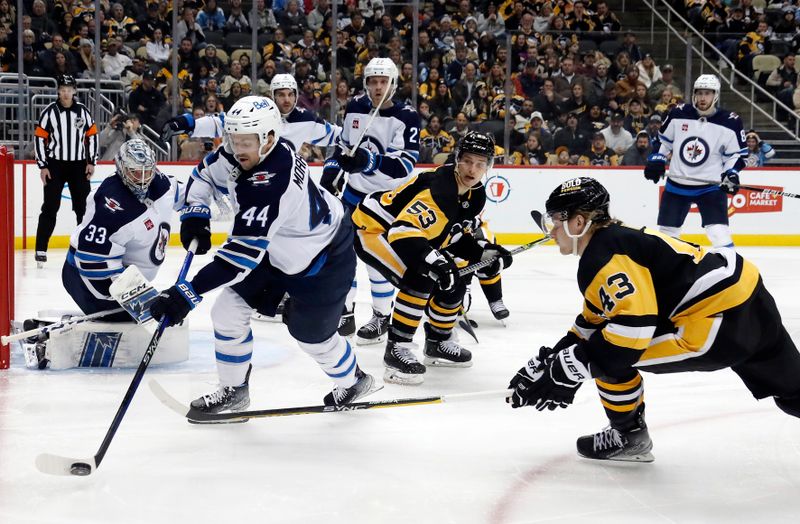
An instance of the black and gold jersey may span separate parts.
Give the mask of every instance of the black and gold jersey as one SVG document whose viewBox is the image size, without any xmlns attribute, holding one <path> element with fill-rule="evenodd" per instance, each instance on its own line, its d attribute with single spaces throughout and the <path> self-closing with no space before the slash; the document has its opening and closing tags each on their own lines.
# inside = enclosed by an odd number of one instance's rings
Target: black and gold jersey
<svg viewBox="0 0 800 524">
<path fill-rule="evenodd" d="M 377 192 L 368 195 L 357 207 L 352 216 L 354 225 L 365 232 L 384 235 L 392 248 L 408 268 L 417 268 L 432 249 L 439 249 L 447 245 L 452 225 L 477 216 L 483 209 L 486 199 L 485 189 L 482 184 L 471 189 L 462 195 L 458 194 L 454 164 L 445 164 L 431 171 L 423 172 L 391 191 Z"/>
<path fill-rule="evenodd" d="M 584 299 L 583 311 L 571 331 L 583 340 L 582 346 L 593 365 L 593 374 L 608 373 L 628 368 L 672 363 L 701 355 L 709 350 L 721 322 L 721 313 L 745 302 L 753 294 L 760 277 L 756 267 L 731 250 L 711 251 L 649 229 L 636 230 L 618 223 L 595 231 L 581 257 L 578 270 L 578 284 Z"/>
</svg>

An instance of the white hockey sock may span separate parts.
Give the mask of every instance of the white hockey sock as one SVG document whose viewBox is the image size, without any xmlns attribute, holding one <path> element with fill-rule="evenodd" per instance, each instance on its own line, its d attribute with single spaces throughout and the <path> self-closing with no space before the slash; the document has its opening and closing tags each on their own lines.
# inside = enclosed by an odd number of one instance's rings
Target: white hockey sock
<svg viewBox="0 0 800 524">
<path fill-rule="evenodd" d="M 355 371 L 357 366 L 356 356 L 346 339 L 336 333 L 328 340 L 318 343 L 306 343 L 297 341 L 303 351 L 313 358 L 327 375 L 335 382 L 338 387 L 347 388 L 356 383 Z"/>
<path fill-rule="evenodd" d="M 707 236 L 711 242 L 713 247 L 717 248 L 726 247 L 734 247 L 734 245 L 728 225 L 722 224 L 711 224 L 704 227 Z"/>
<path fill-rule="evenodd" d="M 231 336 L 220 333 L 215 329 L 215 352 L 220 382 L 220 386 L 238 386 L 243 384 L 252 355 L 253 347 L 253 332 L 248 328 L 247 333 L 238 337 Z"/>
<path fill-rule="evenodd" d="M 391 313 L 394 293 L 394 286 L 388 281 L 376 270 L 368 266 L 367 268 L 369 276 L 372 297 L 373 309 L 382 315 L 386 316 Z"/>
<path fill-rule="evenodd" d="M 659 231 L 664 234 L 665 234 L 674 238 L 679 238 L 680 233 L 681 229 L 680 227 L 676 227 L 662 226 L 659 225 Z"/>
</svg>

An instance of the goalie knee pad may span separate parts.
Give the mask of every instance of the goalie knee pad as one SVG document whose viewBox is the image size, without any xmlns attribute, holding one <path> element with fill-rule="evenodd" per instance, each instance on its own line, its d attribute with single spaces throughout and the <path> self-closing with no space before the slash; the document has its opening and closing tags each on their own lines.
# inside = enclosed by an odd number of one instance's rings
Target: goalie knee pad
<svg viewBox="0 0 800 524">
<path fill-rule="evenodd" d="M 716 248 L 727 247 L 734 247 L 729 226 L 725 224 L 712 224 L 704 227 L 707 236 L 712 244 L 712 246 Z"/>
</svg>

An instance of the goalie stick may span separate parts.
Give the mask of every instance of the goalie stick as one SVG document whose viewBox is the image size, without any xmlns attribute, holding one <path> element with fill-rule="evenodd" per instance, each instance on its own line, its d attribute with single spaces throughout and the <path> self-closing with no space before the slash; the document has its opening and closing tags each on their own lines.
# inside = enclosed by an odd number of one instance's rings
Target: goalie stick
<svg viewBox="0 0 800 524">
<path fill-rule="evenodd" d="M 53 475 L 76 476 L 88 476 L 98 468 L 104 457 L 118 428 L 130 405 L 147 368 L 156 350 L 162 335 L 167 326 L 168 318 L 163 317 L 148 346 L 122 401 L 102 442 L 97 452 L 93 457 L 79 458 L 73 458 L 45 453 L 38 455 L 35 462 L 37 468 L 40 472 Z M 187 274 L 199 242 L 195 238 L 191 243 L 176 281 L 184 280 Z"/>
<path fill-rule="evenodd" d="M 345 412 L 384 408 L 449 403 L 487 398 L 507 398 L 512 394 L 512 390 L 494 390 L 478 392 L 413 398 L 393 399 L 374 401 L 355 402 L 350 404 L 329 406 L 323 405 L 256 410 L 213 414 L 200 412 L 180 402 L 171 395 L 154 379 L 150 379 L 148 384 L 153 393 L 163 405 L 195 424 L 216 424 L 239 423 L 244 422 L 252 418 L 263 418 L 315 414 Z"/>
<path fill-rule="evenodd" d="M 61 329 L 70 326 L 93 320 L 124 311 L 123 307 L 110 310 L 102 311 L 88 315 L 72 317 L 67 319 L 33 329 L 0 337 L 0 341 L 4 346 L 8 343 L 38 335 L 48 334 L 52 331 Z"/>
<path fill-rule="evenodd" d="M 738 184 L 736 187 L 756 192 L 788 197 L 793 198 L 800 198 L 800 194 L 763 187 Z M 719 185 L 719 183 L 707 180 L 690 177 L 678 176 L 671 176 L 671 178 L 678 180 L 683 180 L 713 185 Z"/>
</svg>

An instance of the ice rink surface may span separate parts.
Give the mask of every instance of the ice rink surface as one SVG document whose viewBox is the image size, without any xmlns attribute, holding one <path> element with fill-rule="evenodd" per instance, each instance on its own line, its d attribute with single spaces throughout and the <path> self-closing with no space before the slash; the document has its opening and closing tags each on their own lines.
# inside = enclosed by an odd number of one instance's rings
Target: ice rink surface
<svg viewBox="0 0 800 524">
<path fill-rule="evenodd" d="M 796 523 L 800 517 L 800 421 L 779 411 L 770 400 L 756 402 L 732 372 L 645 375 L 647 414 L 656 460 L 653 464 L 595 463 L 576 457 L 575 438 L 601 429 L 607 424 L 592 382 L 583 386 L 571 408 L 542 414 L 532 409 L 513 410 L 499 400 L 254 420 L 231 426 L 193 426 L 160 404 L 144 383 L 155 376 L 173 395 L 186 402 L 217 387 L 209 314 L 213 293 L 191 315 L 191 359 L 180 365 L 150 368 L 100 468 L 90 477 L 49 477 L 34 468 L 34 457 L 43 452 L 79 457 L 94 455 L 132 378 L 133 370 L 34 371 L 25 369 L 19 352 L 12 355 L 12 370 L 0 372 L 0 523 L 210 523 L 233 522 L 290 523 L 427 523 L 638 522 L 733 522 Z M 479 323 L 477 345 L 461 330 L 460 341 L 474 352 L 474 367 L 467 369 L 429 369 L 423 385 L 415 387 L 388 385 L 370 399 L 384 399 L 501 389 L 540 345 L 553 345 L 570 326 L 581 305 L 575 278 L 577 259 L 559 256 L 554 247 L 541 247 L 520 255 L 503 277 L 505 301 L 512 314 L 505 328 L 493 319 L 478 287 L 474 285 L 471 317 Z M 318 404 L 333 385 L 314 362 L 300 351 L 281 324 L 253 322 L 256 341 L 250 390 L 253 409 Z M 800 340 L 800 250 L 791 248 L 741 248 L 741 252 L 758 265 L 796 342 Z M 23 319 L 41 309 L 73 306 L 59 280 L 64 251 L 51 251 L 47 269 L 36 270 L 32 252 L 17 252 L 17 317 Z M 382 380 L 382 346 L 357 347 L 361 367 Z M 170 286 L 182 259 L 182 249 L 171 247 L 156 287 Z M 364 324 L 370 313 L 366 274 L 361 267 L 357 323 Z M 209 258 L 197 257 L 194 271 Z"/>
</svg>

